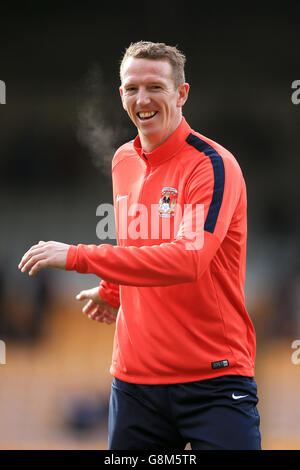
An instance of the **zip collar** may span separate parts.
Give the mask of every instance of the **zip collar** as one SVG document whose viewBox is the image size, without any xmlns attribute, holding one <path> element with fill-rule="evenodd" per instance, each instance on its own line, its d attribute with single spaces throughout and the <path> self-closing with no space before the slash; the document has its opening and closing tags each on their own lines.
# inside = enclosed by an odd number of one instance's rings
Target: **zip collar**
<svg viewBox="0 0 300 470">
<path fill-rule="evenodd" d="M 147 163 L 152 166 L 158 166 L 167 160 L 171 158 L 180 150 L 186 139 L 192 130 L 183 116 L 181 122 L 177 128 L 166 141 L 164 141 L 161 145 L 151 152 L 147 153 L 143 150 L 139 136 L 134 139 L 133 145 L 135 150 L 140 157 Z"/>
</svg>

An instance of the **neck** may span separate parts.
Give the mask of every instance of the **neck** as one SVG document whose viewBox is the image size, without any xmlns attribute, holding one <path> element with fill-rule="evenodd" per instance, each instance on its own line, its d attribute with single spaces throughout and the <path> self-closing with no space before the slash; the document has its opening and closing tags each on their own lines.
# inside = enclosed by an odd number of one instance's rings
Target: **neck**
<svg viewBox="0 0 300 470">
<path fill-rule="evenodd" d="M 143 149 L 146 153 L 150 153 L 152 152 L 162 144 L 173 134 L 180 124 L 182 119 L 182 115 L 180 115 L 176 121 L 170 129 L 166 129 L 154 135 L 145 136 L 145 135 L 139 132 L 139 134 L 141 145 Z"/>
</svg>

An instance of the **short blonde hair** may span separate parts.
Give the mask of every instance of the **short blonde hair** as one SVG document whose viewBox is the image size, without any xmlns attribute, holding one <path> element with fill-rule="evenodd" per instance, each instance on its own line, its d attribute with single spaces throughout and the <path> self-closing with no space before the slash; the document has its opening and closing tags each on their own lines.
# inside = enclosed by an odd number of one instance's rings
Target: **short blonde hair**
<svg viewBox="0 0 300 470">
<path fill-rule="evenodd" d="M 175 86 L 177 88 L 185 82 L 185 75 L 184 68 L 186 60 L 185 55 L 174 46 L 169 46 L 164 43 L 157 43 L 146 41 L 140 41 L 132 44 L 127 48 L 121 61 L 120 72 L 121 83 L 122 81 L 122 74 L 125 62 L 129 57 L 150 59 L 153 60 L 167 60 L 172 67 Z"/>
</svg>

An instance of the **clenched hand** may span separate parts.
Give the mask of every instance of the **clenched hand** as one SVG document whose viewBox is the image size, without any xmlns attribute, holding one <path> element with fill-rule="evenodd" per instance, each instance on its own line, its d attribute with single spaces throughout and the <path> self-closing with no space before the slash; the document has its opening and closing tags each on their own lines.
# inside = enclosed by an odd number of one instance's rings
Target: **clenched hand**
<svg viewBox="0 0 300 470">
<path fill-rule="evenodd" d="M 91 319 L 109 324 L 113 323 L 116 319 L 118 309 L 111 306 L 100 297 L 99 292 L 99 287 L 93 288 L 81 291 L 76 297 L 77 300 L 89 300 L 86 304 L 82 309 L 83 313 L 87 315 Z"/>
</svg>

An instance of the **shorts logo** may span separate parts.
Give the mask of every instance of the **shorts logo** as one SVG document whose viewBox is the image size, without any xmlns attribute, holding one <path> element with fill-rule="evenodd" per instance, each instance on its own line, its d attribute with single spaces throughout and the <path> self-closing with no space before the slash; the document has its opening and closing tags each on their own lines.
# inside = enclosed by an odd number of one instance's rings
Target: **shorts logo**
<svg viewBox="0 0 300 470">
<path fill-rule="evenodd" d="M 169 218 L 173 217 L 175 212 L 175 208 L 177 200 L 177 198 L 178 190 L 172 187 L 164 187 L 161 191 L 161 197 L 159 201 L 159 209 L 158 207 L 160 217 Z"/>
</svg>

